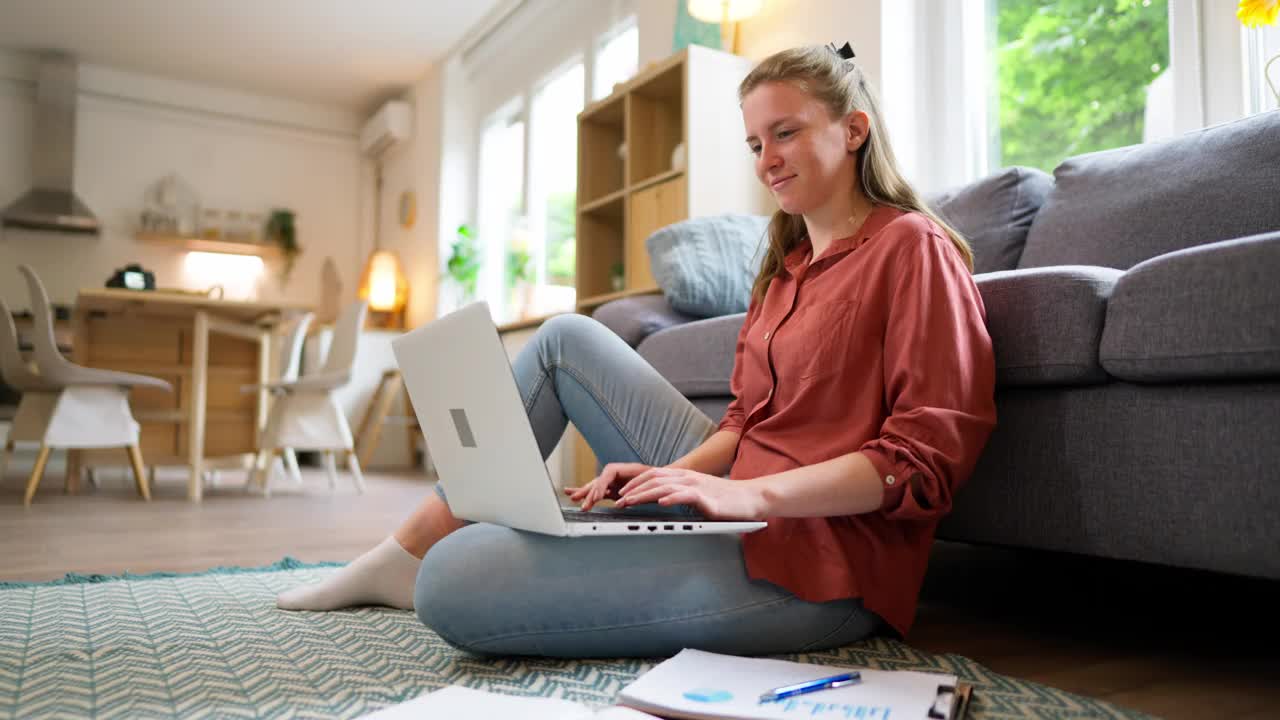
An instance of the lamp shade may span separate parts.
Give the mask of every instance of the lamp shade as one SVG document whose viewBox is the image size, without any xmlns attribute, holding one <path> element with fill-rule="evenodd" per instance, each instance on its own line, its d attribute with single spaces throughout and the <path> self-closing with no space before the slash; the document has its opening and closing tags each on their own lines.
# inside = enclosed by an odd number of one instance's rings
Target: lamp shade
<svg viewBox="0 0 1280 720">
<path fill-rule="evenodd" d="M 690 16 L 698 20 L 711 23 L 738 22 L 754 16 L 761 8 L 764 0 L 688 0 L 688 12 Z"/>
<path fill-rule="evenodd" d="M 389 250 L 377 250 L 369 257 L 362 275 L 359 290 L 359 297 L 368 301 L 370 310 L 381 312 L 397 312 L 404 308 L 407 301 L 408 285 L 397 254 Z"/>
</svg>

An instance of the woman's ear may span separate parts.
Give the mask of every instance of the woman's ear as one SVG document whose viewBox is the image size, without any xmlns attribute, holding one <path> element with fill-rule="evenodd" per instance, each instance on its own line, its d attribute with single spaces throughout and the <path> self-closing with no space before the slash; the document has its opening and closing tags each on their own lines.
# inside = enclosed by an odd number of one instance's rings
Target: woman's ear
<svg viewBox="0 0 1280 720">
<path fill-rule="evenodd" d="M 845 123 L 847 148 L 849 152 L 856 152 L 866 141 L 869 135 L 869 116 L 864 111 L 852 111 L 846 118 Z"/>
</svg>

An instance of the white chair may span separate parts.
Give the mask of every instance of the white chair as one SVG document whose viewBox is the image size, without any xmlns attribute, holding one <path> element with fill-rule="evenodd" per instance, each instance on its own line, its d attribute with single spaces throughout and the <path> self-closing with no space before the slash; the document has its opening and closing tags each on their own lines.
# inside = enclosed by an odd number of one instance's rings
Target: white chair
<svg viewBox="0 0 1280 720">
<path fill-rule="evenodd" d="M 58 447 L 67 449 L 121 447 L 126 448 L 140 495 L 149 502 L 150 492 L 138 442 L 139 426 L 132 416 L 127 394 L 132 387 L 151 387 L 172 391 L 170 384 L 157 378 L 129 373 L 82 367 L 66 360 L 56 348 L 52 316 L 47 295 L 39 278 L 29 266 L 19 265 L 28 285 L 35 327 L 33 339 L 38 387 L 24 393 L 9 436 L 11 442 L 40 443 L 40 449 L 25 491 L 24 504 L 29 505 L 36 491 L 51 450 Z M 20 382 L 33 380 L 18 373 Z"/>
<path fill-rule="evenodd" d="M 278 372 L 275 383 L 283 383 L 298 380 L 303 345 L 309 328 L 315 317 L 314 313 L 307 312 L 299 315 L 282 335 L 282 341 L 275 367 Z M 300 485 L 302 480 L 295 451 L 292 447 L 281 448 L 282 459 L 285 471 L 295 484 Z M 259 385 L 244 385 L 240 390 L 245 393 L 257 392 L 264 387 Z M 255 462 L 252 468 L 251 475 L 259 471 L 257 464 L 259 457 L 255 457 Z M 264 447 L 264 433 L 260 433 L 258 448 Z M 280 390 L 274 390 L 272 394 L 281 394 Z"/>
<path fill-rule="evenodd" d="M 0 379 L 24 396 L 19 402 L 19 413 L 28 393 L 45 392 L 55 392 L 59 389 L 44 381 L 27 363 L 21 355 L 20 342 L 11 311 L 0 297 L 0 312 L 4 316 L 0 323 Z M 9 457 L 15 446 L 12 432 L 10 432 L 0 453 L 0 481 L 6 476 Z"/>
<path fill-rule="evenodd" d="M 287 449 L 322 451 L 331 488 L 336 487 L 336 468 L 335 453 L 342 452 L 359 493 L 364 493 L 365 485 L 355 453 L 352 435 L 344 414 L 333 393 L 350 381 L 360 334 L 367 310 L 367 302 L 359 301 L 345 307 L 335 322 L 332 340 L 325 363 L 318 372 L 304 374 L 300 379 L 267 384 L 266 388 L 275 395 L 260 442 L 258 455 L 253 465 L 251 482 L 255 482 L 268 494 L 267 470 L 273 458 Z"/>
</svg>

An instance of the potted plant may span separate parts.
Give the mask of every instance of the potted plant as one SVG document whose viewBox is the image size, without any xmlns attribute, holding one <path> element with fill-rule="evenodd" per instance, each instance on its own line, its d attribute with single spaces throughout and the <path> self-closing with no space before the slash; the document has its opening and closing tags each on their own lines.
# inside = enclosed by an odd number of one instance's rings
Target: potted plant
<svg viewBox="0 0 1280 720">
<path fill-rule="evenodd" d="M 532 285 L 529 281 L 531 274 L 531 256 L 521 244 L 509 246 L 505 263 L 507 287 L 511 294 L 510 306 L 518 317 L 522 318 L 526 317 L 532 303 Z"/>
<path fill-rule="evenodd" d="M 625 286 L 625 269 L 622 262 L 615 262 L 610 269 L 610 284 L 613 291 L 618 292 L 623 290 Z"/>
<path fill-rule="evenodd" d="M 284 262 L 281 274 L 281 283 L 286 285 L 294 267 L 297 255 L 301 254 L 302 248 L 297 242 L 294 211 L 284 209 L 275 209 L 271 213 L 266 223 L 264 234 L 268 239 L 280 247 L 284 257 Z"/>
<path fill-rule="evenodd" d="M 458 226 L 456 238 L 451 247 L 451 254 L 446 265 L 447 274 L 462 291 L 461 305 L 475 296 L 480 266 L 480 259 L 474 233 L 466 223 Z"/>
</svg>

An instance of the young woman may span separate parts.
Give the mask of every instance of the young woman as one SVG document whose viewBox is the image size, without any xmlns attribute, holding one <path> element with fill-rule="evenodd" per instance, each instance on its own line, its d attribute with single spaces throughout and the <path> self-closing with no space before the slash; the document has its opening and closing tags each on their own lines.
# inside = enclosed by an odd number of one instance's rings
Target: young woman
<svg viewBox="0 0 1280 720">
<path fill-rule="evenodd" d="M 912 623 L 936 525 L 950 509 L 953 494 L 967 480 L 995 422 L 993 353 L 967 242 L 926 208 L 898 171 L 873 91 L 852 59 L 825 46 L 785 50 L 761 62 L 739 86 L 748 152 L 754 153 L 756 173 L 780 205 L 769 226 L 769 245 L 736 346 L 731 386 L 735 399 L 716 426 L 608 329 L 585 316 L 558 316 L 545 323 L 513 363 L 515 378 L 545 458 L 571 419 L 599 457 L 610 462 L 589 485 L 565 491 L 587 509 L 607 497 L 623 507 L 689 507 L 718 519 L 768 519 L 768 528 L 742 536 L 679 536 L 564 539 L 457 520 L 442 494 L 431 495 L 392 537 L 321 584 L 281 594 L 282 609 L 329 609 L 362 603 L 415 608 L 421 620 L 451 643 L 474 652 L 572 657 L 671 655 L 685 646 L 743 655 L 839 647 L 882 629 L 904 635 Z"/>
</svg>

